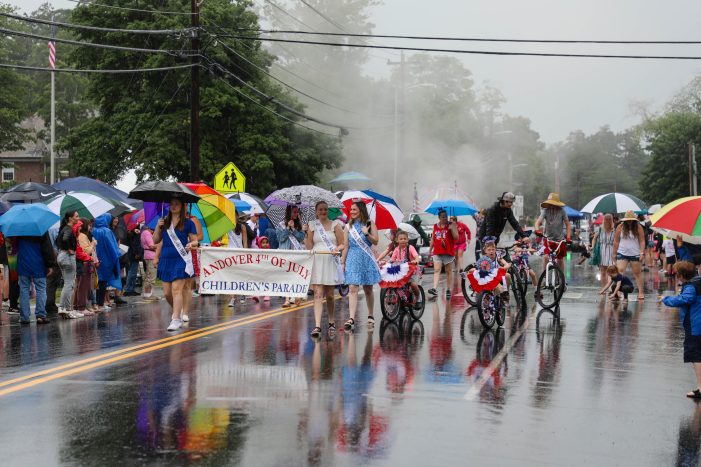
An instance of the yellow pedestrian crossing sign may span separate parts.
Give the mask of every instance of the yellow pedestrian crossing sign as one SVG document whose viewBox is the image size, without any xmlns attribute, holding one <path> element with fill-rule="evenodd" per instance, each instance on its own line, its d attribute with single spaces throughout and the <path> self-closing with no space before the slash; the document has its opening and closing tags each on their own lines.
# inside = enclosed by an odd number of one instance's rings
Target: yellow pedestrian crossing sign
<svg viewBox="0 0 701 467">
<path fill-rule="evenodd" d="M 245 192 L 245 183 L 246 179 L 242 172 L 238 169 L 234 163 L 230 162 L 217 173 L 214 180 L 214 189 L 220 192 L 228 193 L 239 192 Z"/>
</svg>

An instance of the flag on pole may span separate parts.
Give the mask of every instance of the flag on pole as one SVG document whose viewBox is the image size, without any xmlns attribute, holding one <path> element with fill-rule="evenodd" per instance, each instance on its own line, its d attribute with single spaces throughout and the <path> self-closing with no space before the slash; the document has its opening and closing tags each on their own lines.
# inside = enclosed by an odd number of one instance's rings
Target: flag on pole
<svg viewBox="0 0 701 467">
<path fill-rule="evenodd" d="M 418 193 L 417 189 L 417 185 L 415 182 L 414 187 L 414 193 L 412 211 L 415 212 L 419 212 L 420 210 L 420 206 Z"/>
<path fill-rule="evenodd" d="M 51 38 L 53 39 L 48 42 L 49 56 L 49 66 L 51 69 L 55 69 L 56 51 L 54 38 L 56 33 L 55 28 L 53 25 L 51 28 Z"/>
</svg>

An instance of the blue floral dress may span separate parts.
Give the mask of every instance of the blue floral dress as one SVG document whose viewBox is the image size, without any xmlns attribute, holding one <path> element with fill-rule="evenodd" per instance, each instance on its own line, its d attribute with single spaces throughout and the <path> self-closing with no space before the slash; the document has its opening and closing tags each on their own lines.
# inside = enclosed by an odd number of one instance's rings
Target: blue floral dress
<svg viewBox="0 0 701 467">
<path fill-rule="evenodd" d="M 373 261 L 356 242 L 353 236 L 349 232 L 349 250 L 346 258 L 345 279 L 346 284 L 351 285 L 373 285 L 379 283 L 381 279 L 380 273 L 376 265 Z M 356 222 L 349 228 L 354 228 L 359 233 L 362 240 L 370 247 L 371 243 L 361 231 L 361 224 Z"/>
</svg>

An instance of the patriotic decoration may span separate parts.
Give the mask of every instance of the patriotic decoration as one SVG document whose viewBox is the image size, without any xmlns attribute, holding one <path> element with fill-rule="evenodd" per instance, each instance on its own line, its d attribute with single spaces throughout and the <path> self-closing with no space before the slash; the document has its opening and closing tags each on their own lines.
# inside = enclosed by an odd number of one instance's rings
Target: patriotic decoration
<svg viewBox="0 0 701 467">
<path fill-rule="evenodd" d="M 381 277 L 381 281 L 379 284 L 381 288 L 398 288 L 404 286 L 411 278 L 416 271 L 416 265 L 408 263 L 388 263 L 380 268 Z"/>
<path fill-rule="evenodd" d="M 350 217 L 350 209 L 353 203 L 357 201 L 362 201 L 366 206 L 371 220 L 374 221 L 379 230 L 388 229 L 396 229 L 398 224 L 402 222 L 403 214 L 395 200 L 391 198 L 369 190 L 361 191 L 345 191 L 341 199 L 343 206 L 343 210 L 346 215 Z"/>
<path fill-rule="evenodd" d="M 492 262 L 488 259 L 483 257 L 478 262 L 475 270 L 467 274 L 467 277 L 473 290 L 477 293 L 494 290 L 502 281 L 506 274 L 505 270 L 499 267 L 492 269 Z"/>
<path fill-rule="evenodd" d="M 53 39 L 48 42 L 49 56 L 49 66 L 52 70 L 55 69 L 56 53 L 55 41 L 53 40 L 56 34 L 56 30 L 55 26 L 51 26 L 51 38 Z M 53 22 L 53 16 L 52 19 Z"/>
</svg>

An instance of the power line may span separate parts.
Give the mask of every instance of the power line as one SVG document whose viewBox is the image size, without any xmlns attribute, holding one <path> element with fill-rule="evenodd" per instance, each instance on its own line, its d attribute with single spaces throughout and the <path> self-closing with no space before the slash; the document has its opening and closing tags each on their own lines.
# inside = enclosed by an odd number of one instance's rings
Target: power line
<svg viewBox="0 0 701 467">
<path fill-rule="evenodd" d="M 190 68 L 198 65 L 192 64 L 188 64 L 165 67 L 131 69 L 84 69 L 58 68 L 54 69 L 22 65 L 0 63 L 0 68 L 7 68 L 31 71 L 47 72 L 72 73 L 87 73 L 110 74 L 123 74 L 130 73 L 153 72 Z"/>
<path fill-rule="evenodd" d="M 222 35 L 222 37 L 227 37 L 247 40 L 303 44 L 320 45 L 335 47 L 363 48 L 407 51 L 426 52 L 465 54 L 502 56 L 523 56 L 546 57 L 587 58 L 635 59 L 653 59 L 676 60 L 701 60 L 701 56 L 681 56 L 659 55 L 630 55 L 608 54 L 577 54 L 555 53 L 521 52 L 497 51 L 454 49 L 407 47 L 364 44 L 334 43 L 315 41 L 306 41 L 287 39 L 281 39 L 235 35 Z"/>
<path fill-rule="evenodd" d="M 2 16 L 26 22 L 49 25 L 67 28 L 106 32 L 119 32 L 135 34 L 174 35 L 191 34 L 194 30 L 193 28 L 177 29 L 148 30 L 138 29 L 124 29 L 108 28 L 93 26 L 77 24 L 58 22 L 36 18 L 22 16 L 8 13 L 0 12 L 0 16 Z"/>
<path fill-rule="evenodd" d="M 147 53 L 158 53 L 181 57 L 189 57 L 193 55 L 189 52 L 185 53 L 183 51 L 171 50 L 138 48 L 112 45 L 97 43 L 71 40 L 69 39 L 54 38 L 46 36 L 0 28 L 0 33 L 4 33 L 13 36 L 25 37 L 30 38 L 69 44 L 73 45 L 116 50 L 125 51 Z"/>
<path fill-rule="evenodd" d="M 220 80 L 232 89 L 238 94 L 245 98 L 254 104 L 258 106 L 280 118 L 288 122 L 314 132 L 322 134 L 322 135 L 336 137 L 337 135 L 332 134 L 321 131 L 307 126 L 299 122 L 293 120 L 283 115 L 268 107 L 256 100 L 233 85 L 221 76 L 215 75 L 215 77 Z M 213 73 L 213 70 L 208 68 L 209 71 Z"/>
<path fill-rule="evenodd" d="M 663 40 L 659 41 L 651 40 L 647 41 L 637 40 L 584 40 L 574 39 L 570 40 L 556 39 L 524 39 L 490 38 L 454 37 L 428 36 L 392 35 L 381 34 L 343 33 L 288 30 L 265 30 L 250 28 L 236 28 L 241 31 L 252 31 L 269 34 L 289 34 L 310 35 L 373 38 L 400 39 L 415 40 L 444 41 L 483 42 L 527 43 L 546 43 L 569 44 L 620 44 L 622 45 L 631 44 L 688 45 L 701 44 L 701 41 L 677 41 Z"/>
<path fill-rule="evenodd" d="M 157 14 L 168 15 L 187 15 L 189 16 L 193 14 L 192 12 L 185 12 L 163 11 L 157 10 L 139 9 L 109 5 L 99 3 L 85 0 L 68 0 L 78 4 L 78 6 L 86 6 L 88 5 L 106 8 L 113 9 L 128 11 L 140 12 Z"/>
</svg>

